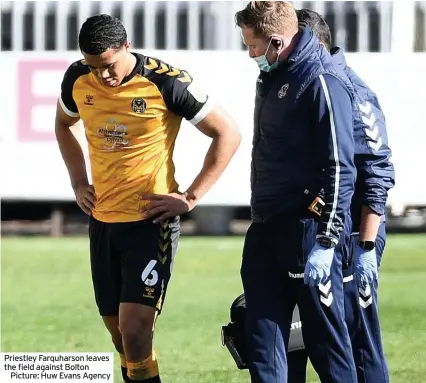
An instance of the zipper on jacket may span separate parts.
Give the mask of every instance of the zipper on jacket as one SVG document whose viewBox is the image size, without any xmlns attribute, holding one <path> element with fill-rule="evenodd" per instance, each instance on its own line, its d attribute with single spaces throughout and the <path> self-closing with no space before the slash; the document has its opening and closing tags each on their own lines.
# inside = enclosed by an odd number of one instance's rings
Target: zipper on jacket
<svg viewBox="0 0 426 383">
<path fill-rule="evenodd" d="M 259 137 L 257 141 L 253 147 L 252 161 L 253 171 L 253 181 L 252 194 L 254 191 L 254 189 L 257 182 L 257 178 L 256 173 L 257 173 L 254 159 L 255 157 L 256 151 L 260 141 L 261 131 L 261 124 L 260 126 L 261 115 L 263 108 L 268 97 L 270 91 L 273 84 L 273 81 L 271 80 L 272 72 L 268 72 L 268 77 L 265 76 L 265 78 L 268 78 L 268 84 L 266 88 L 265 95 L 259 108 L 259 112 L 257 121 L 259 132 Z"/>
<path fill-rule="evenodd" d="M 255 144 L 253 148 L 253 157 L 252 161 L 253 165 L 253 190 L 254 192 L 254 188 L 257 181 L 256 171 L 255 158 L 256 151 L 260 141 L 260 135 L 261 125 L 260 127 L 261 114 L 263 107 L 266 101 L 267 96 L 269 92 L 269 90 L 268 90 L 259 108 L 258 121 L 257 120 L 258 128 L 258 132 L 259 134 Z"/>
</svg>

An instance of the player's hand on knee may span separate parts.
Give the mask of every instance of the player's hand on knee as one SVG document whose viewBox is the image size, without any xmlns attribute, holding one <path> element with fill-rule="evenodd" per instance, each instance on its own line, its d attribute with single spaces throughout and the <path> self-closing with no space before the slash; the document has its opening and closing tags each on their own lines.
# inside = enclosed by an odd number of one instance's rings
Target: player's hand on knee
<svg viewBox="0 0 426 383">
<path fill-rule="evenodd" d="M 308 256 L 305 268 L 304 282 L 310 286 L 317 286 L 321 283 L 324 284 L 330 276 L 331 270 L 331 266 L 333 261 L 334 255 L 334 248 L 326 248 L 317 243 L 316 243 Z"/>
<path fill-rule="evenodd" d="M 360 248 L 362 247 L 357 246 L 355 252 L 356 250 L 356 278 L 359 286 L 363 288 L 370 284 L 378 278 L 377 256 L 375 249 L 371 250 L 367 250 Z"/>
<path fill-rule="evenodd" d="M 91 212 L 95 205 L 95 193 L 93 185 L 85 184 L 81 184 L 74 187 L 74 192 L 76 197 L 76 201 L 79 206 L 87 215 L 91 215 Z"/>
</svg>

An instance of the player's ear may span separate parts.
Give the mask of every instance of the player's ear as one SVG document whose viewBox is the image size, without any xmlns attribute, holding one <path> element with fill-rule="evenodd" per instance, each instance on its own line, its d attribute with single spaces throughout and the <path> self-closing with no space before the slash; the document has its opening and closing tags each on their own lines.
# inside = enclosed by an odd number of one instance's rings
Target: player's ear
<svg viewBox="0 0 426 383">
<path fill-rule="evenodd" d="M 131 43 L 128 41 L 126 41 L 126 43 L 124 45 L 125 50 L 128 51 L 130 49 Z"/>
</svg>

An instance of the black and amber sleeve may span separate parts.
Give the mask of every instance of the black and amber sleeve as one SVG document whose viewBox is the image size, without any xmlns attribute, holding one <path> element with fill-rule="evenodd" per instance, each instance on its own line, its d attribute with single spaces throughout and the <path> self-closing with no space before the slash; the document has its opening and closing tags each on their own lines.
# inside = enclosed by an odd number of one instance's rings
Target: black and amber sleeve
<svg viewBox="0 0 426 383">
<path fill-rule="evenodd" d="M 69 67 L 65 73 L 63 79 L 61 86 L 61 93 L 59 98 L 59 102 L 62 108 L 67 115 L 71 117 L 79 117 L 79 113 L 78 108 L 74 100 L 73 95 L 73 88 L 76 81 L 81 75 L 86 74 L 90 72 L 89 68 L 80 61 L 78 61 L 69 66 Z"/>
<path fill-rule="evenodd" d="M 186 119 L 194 125 L 198 124 L 211 110 L 213 105 L 212 100 L 202 87 L 194 80 L 186 70 L 182 70 L 172 66 L 158 59 L 144 56 L 143 58 L 144 64 L 144 76 L 157 85 L 161 93 L 168 110 Z"/>
<path fill-rule="evenodd" d="M 212 102 L 210 97 L 200 85 L 185 71 L 181 71 L 179 75 L 171 79 L 166 86 L 163 95 L 166 104 L 169 110 L 178 115 L 186 119 L 194 125 L 200 122 L 212 109 Z"/>
</svg>

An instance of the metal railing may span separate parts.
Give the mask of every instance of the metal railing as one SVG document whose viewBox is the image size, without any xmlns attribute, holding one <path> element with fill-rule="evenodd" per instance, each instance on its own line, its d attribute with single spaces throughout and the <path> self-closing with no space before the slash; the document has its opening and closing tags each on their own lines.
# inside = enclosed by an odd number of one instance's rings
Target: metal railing
<svg viewBox="0 0 426 383">
<path fill-rule="evenodd" d="M 80 25 L 89 16 L 98 13 L 110 13 L 120 18 L 125 25 L 134 48 L 205 50 L 203 49 L 226 50 L 237 50 L 244 49 L 238 28 L 234 27 L 234 13 L 246 5 L 247 1 L 111 1 L 94 2 L 86 1 L 1 1 L 1 51 L 46 50 L 77 50 L 77 36 Z M 323 15 L 331 27 L 334 44 L 341 46 L 350 52 L 359 51 L 386 52 L 391 50 L 393 13 L 394 3 L 390 1 L 292 1 L 296 8 L 312 8 Z M 426 1 L 416 2 L 417 37 L 416 42 L 416 50 L 426 50 L 425 41 L 425 17 Z"/>
</svg>

